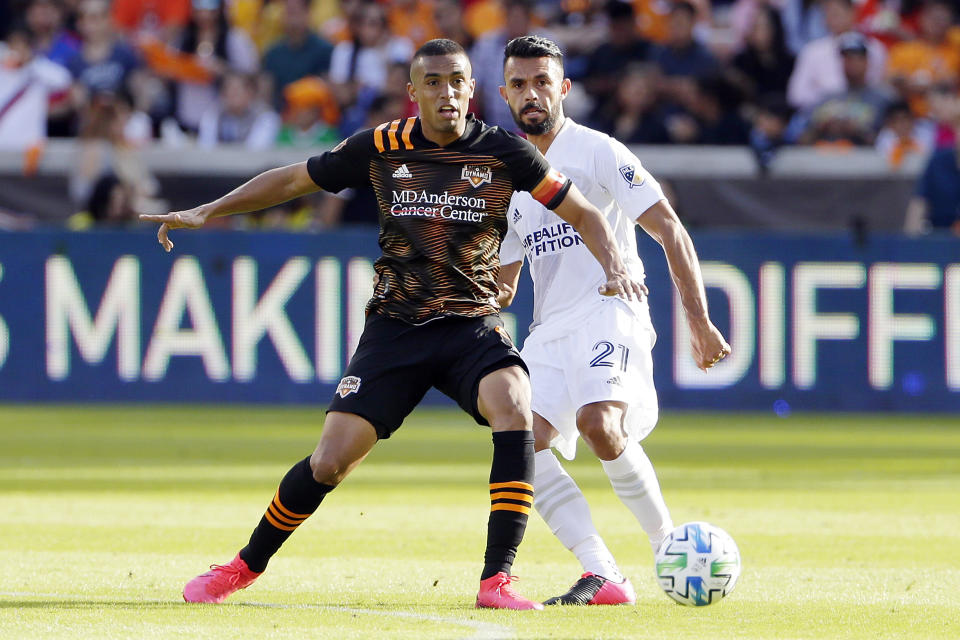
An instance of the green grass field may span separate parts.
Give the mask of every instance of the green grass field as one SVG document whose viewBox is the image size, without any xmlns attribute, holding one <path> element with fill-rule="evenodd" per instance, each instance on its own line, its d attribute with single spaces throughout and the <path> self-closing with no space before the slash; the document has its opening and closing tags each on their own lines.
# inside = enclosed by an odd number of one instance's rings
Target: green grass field
<svg viewBox="0 0 960 640">
<path fill-rule="evenodd" d="M 651 551 L 639 526 L 614 496 L 597 462 L 584 452 L 568 467 L 589 498 L 597 526 L 639 592 L 636 607 L 549 609 L 543 612 L 474 611 L 488 509 L 489 434 L 458 412 L 420 410 L 355 472 L 293 536 L 257 583 L 222 605 L 187 605 L 181 601 L 182 584 L 214 562 L 227 562 L 244 543 L 289 466 L 312 450 L 320 430 L 322 411 L 284 408 L 0 407 L 0 638 L 682 638 L 726 639 L 851 638 L 960 638 L 960 417 L 797 415 L 782 420 L 764 415 L 668 414 L 644 445 L 658 471 L 675 522 L 709 520 L 736 538 L 743 556 L 743 572 L 735 593 L 717 605 L 696 610 L 676 605 L 661 592 L 653 577 Z M 514 569 L 523 594 L 541 599 L 561 593 L 579 576 L 579 565 L 534 515 Z"/>
</svg>

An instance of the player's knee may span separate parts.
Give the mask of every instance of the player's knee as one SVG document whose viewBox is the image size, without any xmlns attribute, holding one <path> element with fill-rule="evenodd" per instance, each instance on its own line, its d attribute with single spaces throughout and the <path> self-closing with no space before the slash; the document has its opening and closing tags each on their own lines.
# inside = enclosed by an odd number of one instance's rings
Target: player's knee
<svg viewBox="0 0 960 640">
<path fill-rule="evenodd" d="M 535 442 L 535 451 L 541 451 L 550 447 L 550 444 L 557 435 L 559 435 L 557 430 L 545 419 L 538 415 L 533 415 L 533 430 Z"/>
<path fill-rule="evenodd" d="M 488 416 L 485 417 L 491 426 L 496 430 L 532 430 L 532 416 L 530 411 L 529 404 L 516 403 L 510 402 L 508 403 L 503 403 L 493 409 Z"/>
<path fill-rule="evenodd" d="M 315 453 L 310 457 L 310 465 L 314 480 L 319 483 L 335 486 L 339 484 L 345 477 L 347 473 L 347 465 L 340 464 L 340 462 L 326 455 Z"/>
<path fill-rule="evenodd" d="M 536 421 L 534 421 L 533 428 L 535 443 L 535 450 L 540 451 L 549 448 L 555 432 L 551 428 L 547 427 L 546 428 Z"/>
<path fill-rule="evenodd" d="M 608 460 L 616 458 L 626 445 L 626 438 L 622 426 L 623 410 L 618 406 L 607 403 L 596 403 L 583 406 L 578 413 L 577 420 L 577 426 L 584 440 L 599 458 Z"/>
</svg>

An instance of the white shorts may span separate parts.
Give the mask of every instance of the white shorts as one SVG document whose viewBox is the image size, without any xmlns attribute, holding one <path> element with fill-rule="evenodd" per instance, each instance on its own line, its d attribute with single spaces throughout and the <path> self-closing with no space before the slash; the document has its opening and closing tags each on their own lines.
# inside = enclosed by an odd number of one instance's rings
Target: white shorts
<svg viewBox="0 0 960 640">
<path fill-rule="evenodd" d="M 603 401 L 616 401 L 628 404 L 624 425 L 629 437 L 638 441 L 646 437 L 655 426 L 658 418 L 658 402 L 653 380 L 652 351 L 656 338 L 646 303 L 638 313 L 619 301 L 611 300 L 598 305 L 597 312 L 565 335 L 548 340 L 538 340 L 536 329 L 526 341 L 520 355 L 528 366 L 533 391 L 532 410 L 549 421 L 560 434 L 550 443 L 568 460 L 574 459 L 579 432 L 576 425 L 576 413 L 583 405 Z"/>
</svg>

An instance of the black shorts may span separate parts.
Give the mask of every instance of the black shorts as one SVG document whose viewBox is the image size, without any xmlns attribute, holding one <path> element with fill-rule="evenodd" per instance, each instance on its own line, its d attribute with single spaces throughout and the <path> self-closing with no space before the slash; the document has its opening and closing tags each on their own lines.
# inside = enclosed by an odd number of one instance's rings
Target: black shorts
<svg viewBox="0 0 960 640">
<path fill-rule="evenodd" d="M 388 438 L 422 399 L 431 386 L 453 399 L 481 425 L 489 424 L 480 414 L 477 405 L 479 382 L 487 373 L 513 365 L 526 369 L 518 351 L 504 329 L 499 314 L 473 318 L 444 317 L 416 326 L 372 312 L 368 317 L 356 350 L 327 410 L 357 414 L 372 423 L 380 438 Z"/>
</svg>

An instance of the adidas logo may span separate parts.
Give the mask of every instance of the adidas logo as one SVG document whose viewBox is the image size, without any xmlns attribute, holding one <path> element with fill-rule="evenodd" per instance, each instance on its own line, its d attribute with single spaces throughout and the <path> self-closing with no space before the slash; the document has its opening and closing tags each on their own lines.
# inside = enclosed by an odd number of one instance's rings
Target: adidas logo
<svg viewBox="0 0 960 640">
<path fill-rule="evenodd" d="M 622 386 L 622 382 L 619 376 L 615 376 L 607 380 L 606 381 L 607 384 L 616 385 Z"/>
<path fill-rule="evenodd" d="M 520 221 L 522 217 L 522 216 L 518 209 L 515 209 L 513 215 L 513 222 L 516 223 Z"/>
<path fill-rule="evenodd" d="M 406 164 L 402 164 L 399 168 L 394 171 L 392 175 L 393 178 L 412 178 L 413 174 L 409 170 Z"/>
</svg>

